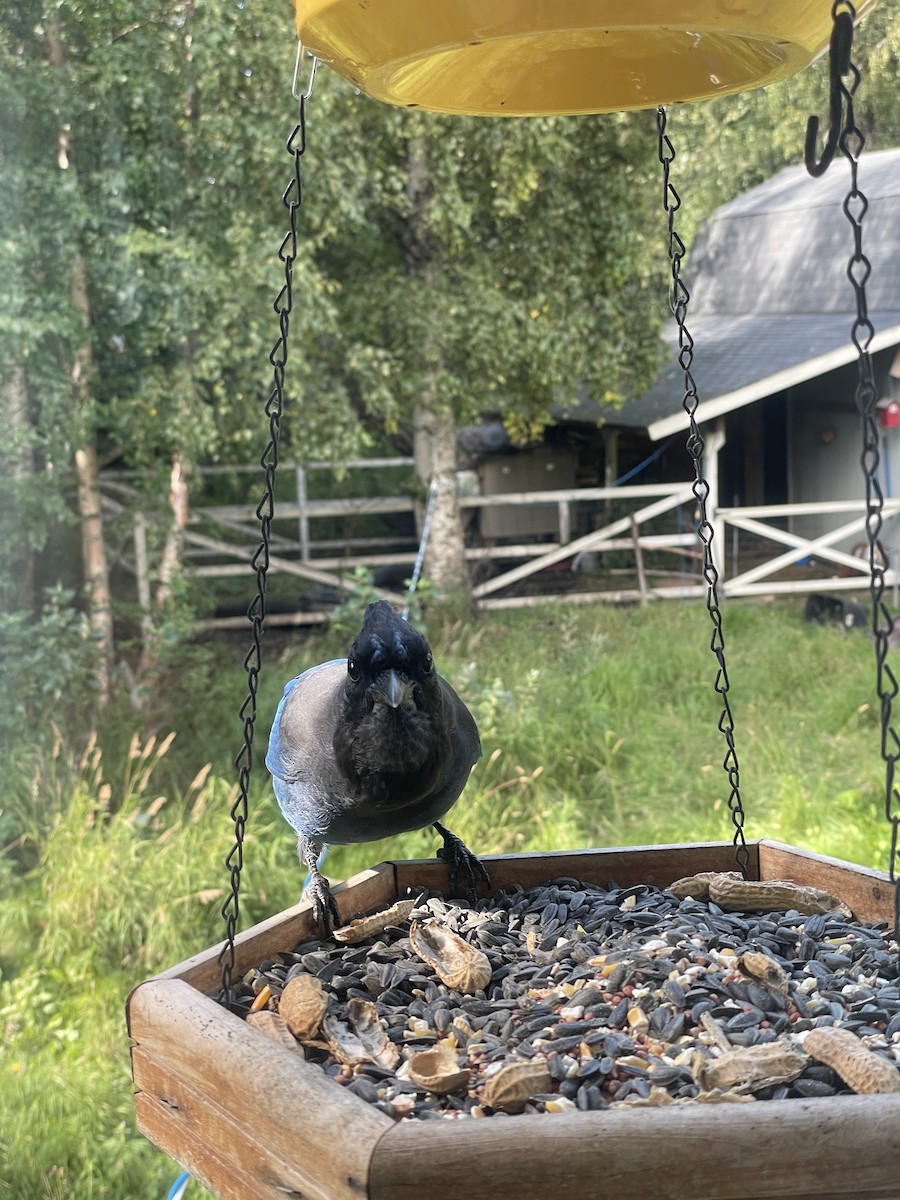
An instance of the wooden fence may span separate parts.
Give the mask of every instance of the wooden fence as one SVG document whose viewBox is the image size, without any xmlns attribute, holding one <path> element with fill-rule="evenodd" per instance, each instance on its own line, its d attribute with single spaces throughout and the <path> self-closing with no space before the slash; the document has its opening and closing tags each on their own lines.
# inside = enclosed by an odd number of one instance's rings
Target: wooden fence
<svg viewBox="0 0 900 1200">
<path fill-rule="evenodd" d="M 462 488 L 459 500 L 468 531 L 466 555 L 473 567 L 475 601 L 483 609 L 521 607 L 562 599 L 569 603 L 640 602 L 705 595 L 701 552 L 696 534 L 696 506 L 689 481 L 674 484 L 573 488 L 484 495 Z M 413 492 L 374 496 L 309 499 L 310 483 L 317 471 L 334 471 L 330 464 L 283 465 L 280 475 L 293 477 L 295 498 L 277 504 L 271 544 L 270 572 L 294 577 L 303 588 L 319 589 L 321 608 L 269 615 L 271 624 L 303 624 L 325 620 L 337 598 L 358 586 L 355 569 L 366 566 L 378 578 L 392 571 L 394 578 L 375 590 L 397 602 L 405 569 L 413 570 L 423 507 Z M 864 553 L 865 509 L 862 501 L 718 508 L 714 477 L 706 507 L 715 531 L 713 544 L 722 597 L 865 590 L 868 582 L 868 554 Z M 250 560 L 260 540 L 253 504 L 192 504 L 183 536 L 185 573 L 202 579 L 246 578 L 251 589 Z M 137 596 L 142 608 L 147 606 L 153 569 L 147 550 L 147 517 L 134 507 L 136 493 L 121 473 L 103 478 L 104 509 L 111 520 L 132 519 L 134 554 L 120 553 L 120 563 L 135 576 Z M 520 512 L 540 506 L 549 534 L 515 537 L 515 516 L 508 522 L 509 536 L 480 538 L 478 514 L 491 507 Z M 406 470 L 413 479 L 411 458 L 348 461 L 346 471 Z M 885 545 L 888 584 L 897 607 L 900 549 Z M 806 520 L 825 517 L 835 522 L 831 532 L 806 537 L 795 531 Z M 259 475 L 259 467 L 208 468 L 199 472 L 200 479 L 226 473 Z M 245 617 L 225 616 L 214 623 L 224 626 L 245 624 Z M 884 515 L 900 514 L 900 500 L 887 500 Z M 360 526 L 374 519 L 384 527 L 375 533 Z"/>
</svg>

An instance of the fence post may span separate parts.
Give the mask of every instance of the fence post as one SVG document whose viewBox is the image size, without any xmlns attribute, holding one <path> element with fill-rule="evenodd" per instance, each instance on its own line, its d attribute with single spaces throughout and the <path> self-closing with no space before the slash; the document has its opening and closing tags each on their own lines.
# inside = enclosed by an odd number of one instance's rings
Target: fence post
<svg viewBox="0 0 900 1200">
<path fill-rule="evenodd" d="M 142 645 L 145 653 L 152 633 L 153 625 L 151 607 L 151 595 L 147 539 L 147 524 L 145 514 L 140 510 L 136 510 L 133 517 L 133 536 L 135 556 L 135 570 L 140 616 Z"/>
<path fill-rule="evenodd" d="M 298 464 L 295 469 L 296 477 L 296 483 L 297 503 L 301 510 L 299 518 L 299 537 L 301 556 L 301 561 L 310 562 L 310 534 L 309 517 L 305 514 L 304 510 L 308 500 L 307 487 L 307 475 L 305 466 Z"/>
<path fill-rule="evenodd" d="M 560 545 L 567 545 L 571 540 L 571 510 L 569 501 L 558 501 L 558 521 L 559 541 Z"/>
<path fill-rule="evenodd" d="M 641 607 L 646 607 L 648 600 L 648 591 L 642 549 L 640 542 L 640 528 L 633 512 L 629 516 L 631 534 L 633 543 Z"/>
</svg>

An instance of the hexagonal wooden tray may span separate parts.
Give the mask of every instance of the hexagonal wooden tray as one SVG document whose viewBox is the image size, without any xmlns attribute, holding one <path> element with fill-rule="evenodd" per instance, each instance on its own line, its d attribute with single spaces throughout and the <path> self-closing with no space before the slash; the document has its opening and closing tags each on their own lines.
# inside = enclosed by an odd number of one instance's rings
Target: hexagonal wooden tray
<svg viewBox="0 0 900 1200">
<path fill-rule="evenodd" d="M 261 1035 L 207 996 L 219 986 L 218 945 L 137 986 L 127 1003 L 138 1128 L 223 1200 L 423 1200 L 513 1200 L 768 1200 L 778 1197 L 796 1200 L 900 1199 L 900 1094 L 759 1102 L 755 1105 L 709 1105 L 560 1114 L 504 1119 L 395 1122 L 330 1080 L 319 1068 Z M 665 885 L 700 870 L 730 870 L 735 866 L 730 842 L 487 857 L 496 887 L 516 882 L 528 887 L 562 876 L 598 883 Z M 785 879 L 826 888 L 846 901 L 860 920 L 893 920 L 893 886 L 886 875 L 770 841 L 749 843 L 753 878 Z M 343 918 L 388 904 L 413 885 L 441 888 L 447 879 L 444 864 L 431 860 L 384 863 L 334 888 Z M 312 935 L 311 909 L 303 903 L 253 927 L 236 940 L 236 970 L 241 972 Z"/>
</svg>

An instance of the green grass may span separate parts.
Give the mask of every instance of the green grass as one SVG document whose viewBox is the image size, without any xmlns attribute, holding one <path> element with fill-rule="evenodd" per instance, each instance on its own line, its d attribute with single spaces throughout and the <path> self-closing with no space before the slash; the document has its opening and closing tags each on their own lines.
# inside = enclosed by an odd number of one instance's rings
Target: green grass
<svg viewBox="0 0 900 1200">
<path fill-rule="evenodd" d="M 97 738 L 84 747 L 22 742 L 0 786 L 0 1017 L 5 1044 L 0 1069 L 0 1198 L 92 1200 L 164 1196 L 178 1169 L 134 1132 L 124 1008 L 125 995 L 140 979 L 220 939 L 234 775 L 230 762 L 241 736 L 235 712 L 245 690 L 240 668 L 244 648 L 224 641 L 192 648 L 158 685 L 139 720 L 125 704 L 112 707 Z M 702 605 L 672 604 L 640 610 L 588 607 L 503 614 L 428 629 L 439 665 L 477 714 L 485 752 L 449 824 L 479 853 L 730 838 L 731 834 L 709 619 Z M 804 625 L 797 603 L 728 605 L 726 642 L 747 837 L 771 836 L 871 866 L 886 866 L 889 840 L 884 820 L 873 650 L 865 634 Z M 253 781 L 242 905 L 245 926 L 296 901 L 302 880 L 291 832 L 279 815 L 265 777 Z M 260 701 L 259 748 L 286 678 L 344 647 L 347 631 L 309 637 L 268 635 Z M 438 838 L 420 831 L 392 841 L 332 850 L 326 870 L 337 879 L 386 858 L 431 855 Z"/>
</svg>

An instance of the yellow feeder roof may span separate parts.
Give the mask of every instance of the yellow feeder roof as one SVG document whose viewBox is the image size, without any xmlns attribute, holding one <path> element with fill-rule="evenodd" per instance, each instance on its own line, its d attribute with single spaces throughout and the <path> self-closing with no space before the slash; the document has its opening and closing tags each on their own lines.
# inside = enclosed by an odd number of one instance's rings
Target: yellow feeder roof
<svg viewBox="0 0 900 1200">
<path fill-rule="evenodd" d="M 372 97 L 396 105 L 457 114 L 514 116 L 593 113 L 653 107 L 757 88 L 800 71 L 827 47 L 832 29 L 831 0 L 630 0 L 423 0 L 295 0 L 298 36 L 306 48 Z M 858 0 L 858 17 L 874 7 L 875 0 Z"/>
</svg>

